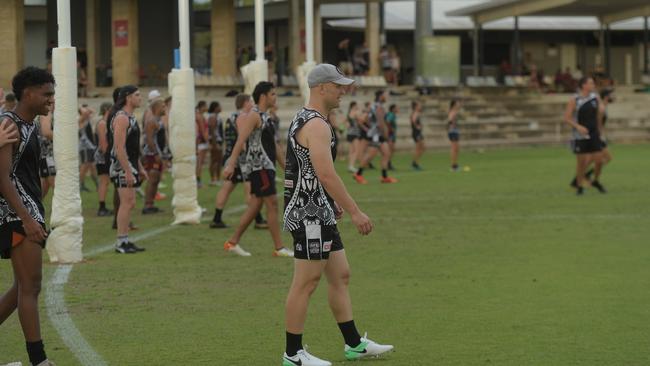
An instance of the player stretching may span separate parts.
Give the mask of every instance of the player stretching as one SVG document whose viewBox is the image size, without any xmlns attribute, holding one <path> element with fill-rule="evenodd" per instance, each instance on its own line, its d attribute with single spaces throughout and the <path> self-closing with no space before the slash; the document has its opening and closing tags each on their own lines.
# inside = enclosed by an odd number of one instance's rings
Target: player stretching
<svg viewBox="0 0 650 366">
<path fill-rule="evenodd" d="M 368 235 L 373 229 L 370 219 L 362 212 L 348 193 L 334 167 L 337 143 L 334 131 L 326 117 L 332 109 L 338 108 L 342 96 L 354 81 L 345 77 L 332 65 L 322 64 L 315 67 L 308 76 L 310 91 L 309 103 L 297 113 L 292 122 L 289 130 L 285 179 L 285 199 L 284 228 L 291 232 L 294 242 L 295 258 L 293 279 L 286 302 L 286 349 L 283 359 L 283 366 L 327 366 L 332 364 L 308 353 L 302 346 L 302 338 L 309 300 L 324 273 L 328 281 L 329 289 L 328 293 L 330 306 L 345 341 L 344 354 L 347 359 L 351 360 L 380 355 L 393 349 L 392 345 L 380 345 L 359 334 L 353 320 L 351 300 L 348 289 L 350 269 L 335 221 L 343 215 L 344 210 L 350 213 L 352 221 L 362 235 Z"/>
</svg>

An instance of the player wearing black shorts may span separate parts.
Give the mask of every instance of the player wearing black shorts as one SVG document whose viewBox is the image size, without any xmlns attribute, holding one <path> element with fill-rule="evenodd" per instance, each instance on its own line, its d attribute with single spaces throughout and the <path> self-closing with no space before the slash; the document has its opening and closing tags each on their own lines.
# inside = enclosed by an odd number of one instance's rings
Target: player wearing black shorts
<svg viewBox="0 0 650 366">
<path fill-rule="evenodd" d="M 412 109 L 410 117 L 411 133 L 415 145 L 415 149 L 412 164 L 413 169 L 418 170 L 422 170 L 419 164 L 419 160 L 425 150 L 424 137 L 422 130 L 421 116 L 422 112 L 422 104 L 416 100 L 411 103 L 411 109 Z"/>
<path fill-rule="evenodd" d="M 268 228 L 274 243 L 273 256 L 293 257 L 293 252 L 284 247 L 281 240 L 280 229 L 278 219 L 278 207 L 275 183 L 275 163 L 276 159 L 283 167 L 285 162 L 277 157 L 274 137 L 275 133 L 273 124 L 266 111 L 276 103 L 276 91 L 274 85 L 269 82 L 261 82 L 256 85 L 253 94 L 253 99 L 256 105 L 238 127 L 238 138 L 224 171 L 224 177 L 229 178 L 233 176 L 236 165 L 235 161 L 242 153 L 246 158 L 246 171 L 242 172 L 250 178 L 251 194 L 247 209 L 242 216 L 235 232 L 224 244 L 224 249 L 239 255 L 250 256 L 239 244 L 240 238 L 261 208 L 263 203 L 267 209 Z"/>
<path fill-rule="evenodd" d="M 107 124 L 106 120 L 113 104 L 105 102 L 100 107 L 100 117 L 101 117 L 96 126 L 96 132 L 97 148 L 95 152 L 95 165 L 97 172 L 99 181 L 98 192 L 98 197 L 99 207 L 97 212 L 97 216 L 101 217 L 113 215 L 113 211 L 109 210 L 106 206 L 105 200 L 110 182 L 109 172 L 110 164 L 110 155 L 107 157 L 110 152 L 108 147 L 107 128 Z"/>
<path fill-rule="evenodd" d="M 135 188 L 140 186 L 147 175 L 140 161 L 140 129 L 133 112 L 141 103 L 141 96 L 137 87 L 129 85 L 120 89 L 117 101 L 111 110 L 109 117 L 109 128 L 112 135 L 112 145 L 111 154 L 110 177 L 118 191 L 120 202 L 117 217 L 117 239 L 115 249 L 115 253 L 129 254 L 144 250 L 128 240 L 131 212 L 135 206 Z"/>
<path fill-rule="evenodd" d="M 315 67 L 308 76 L 308 83 L 311 90 L 309 103 L 296 114 L 290 126 L 284 189 L 285 208 L 284 213 L 284 229 L 290 231 L 294 240 L 295 259 L 293 280 L 287 297 L 285 310 L 286 324 L 286 346 L 282 366 L 327 366 L 332 364 L 311 355 L 303 348 L 302 341 L 309 300 L 324 273 L 328 282 L 329 304 L 344 339 L 344 356 L 350 360 L 376 356 L 394 349 L 389 345 L 380 345 L 360 335 L 353 320 L 351 301 L 348 287 L 350 270 L 341 238 L 336 225 L 345 210 L 350 214 L 353 223 L 361 235 L 368 235 L 372 230 L 373 226 L 369 218 L 358 207 L 347 191 L 334 166 L 337 141 L 332 125 L 325 116 L 339 105 L 339 100 L 354 81 L 345 77 L 332 65 L 322 64 Z"/>
<path fill-rule="evenodd" d="M 569 100 L 565 113 L 565 121 L 573 128 L 573 151 L 576 155 L 577 162 L 576 167 L 576 191 L 577 195 L 583 195 L 586 178 L 585 174 L 589 165 L 593 163 L 601 163 L 602 159 L 602 150 L 603 146 L 600 137 L 600 132 L 602 128 L 602 116 L 604 111 L 604 107 L 598 95 L 594 92 L 595 86 L 594 80 L 590 77 L 584 77 L 578 82 L 579 92 Z"/>
<path fill-rule="evenodd" d="M 460 132 L 458 124 L 458 120 L 460 111 L 462 107 L 460 100 L 456 99 L 451 99 L 448 114 L 447 124 L 447 128 L 448 138 L 450 142 L 450 149 L 451 171 L 455 172 L 459 171 L 458 159 L 460 146 Z"/>
<path fill-rule="evenodd" d="M 47 236 L 39 170 L 40 154 L 36 117 L 48 115 L 54 104 L 54 77 L 45 70 L 33 67 L 29 67 L 17 73 L 12 80 L 12 87 L 18 101 L 16 108 L 0 115 L 0 130 L 6 131 L 7 125 L 11 125 L 11 129 L 18 132 L 17 140 L 6 139 L 7 135 L 0 134 L 0 258 L 11 259 L 14 276 L 12 287 L 0 297 L 0 325 L 17 309 L 21 326 L 26 342 L 26 347 L 31 365 L 38 366 L 52 366 L 46 355 L 41 337 L 38 304 L 42 275 L 42 250 L 45 246 Z"/>
<path fill-rule="evenodd" d="M 381 152 L 382 156 L 381 164 L 382 168 L 382 174 L 381 183 L 396 183 L 397 179 L 388 176 L 387 172 L 390 160 L 390 149 L 388 143 L 388 129 L 385 118 L 386 114 L 384 106 L 387 94 L 384 90 L 380 90 L 375 93 L 375 102 L 370 109 L 369 118 L 369 128 L 366 133 L 369 141 L 368 152 L 361 162 L 360 166 L 353 177 L 357 183 L 364 184 L 368 184 L 363 175 L 364 170 L 378 153 Z"/>
<path fill-rule="evenodd" d="M 43 197 L 47 196 L 50 189 L 54 189 L 56 173 L 56 169 L 53 151 L 53 111 L 46 116 L 40 116 L 38 120 L 39 132 L 39 140 L 41 153 L 40 166 L 41 185 Z"/>
<path fill-rule="evenodd" d="M 244 189 L 245 201 L 248 202 L 250 198 L 250 183 L 247 176 L 245 178 L 241 168 L 243 166 L 247 172 L 245 155 L 240 155 L 238 159 L 234 172 L 230 179 L 225 179 L 223 184 L 217 194 L 215 201 L 215 213 L 213 219 L 210 224 L 210 228 L 225 228 L 229 227 L 222 221 L 223 210 L 230 196 L 237 184 L 244 183 Z M 238 134 L 238 126 L 243 124 L 247 115 L 250 113 L 254 105 L 250 96 L 246 94 L 239 94 L 236 98 L 235 102 L 236 110 L 224 123 L 222 133 L 224 142 L 223 163 L 227 164 L 237 140 Z M 258 212 L 255 219 L 256 223 L 256 228 L 266 228 L 266 223 L 260 213 Z"/>
</svg>

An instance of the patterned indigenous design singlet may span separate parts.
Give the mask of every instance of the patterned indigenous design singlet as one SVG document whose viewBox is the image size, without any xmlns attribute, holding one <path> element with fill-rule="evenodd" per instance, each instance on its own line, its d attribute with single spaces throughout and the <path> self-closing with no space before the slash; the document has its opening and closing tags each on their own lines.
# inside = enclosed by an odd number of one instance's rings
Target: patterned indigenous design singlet
<svg viewBox="0 0 650 366">
<path fill-rule="evenodd" d="M 261 120 L 261 127 L 253 129 L 247 141 L 246 154 L 246 171 L 244 167 L 240 167 L 243 173 L 248 174 L 251 172 L 262 170 L 275 170 L 273 151 L 268 151 L 264 146 L 262 140 L 263 131 L 273 127 L 269 116 L 267 113 L 259 111 L 258 107 L 256 106 L 252 109 L 252 113 L 259 113 Z"/>
<path fill-rule="evenodd" d="M 327 121 L 328 120 L 317 111 L 304 108 L 297 113 L 292 122 L 289 129 L 285 178 L 285 186 L 284 197 L 285 201 L 284 222 L 284 230 L 293 231 L 303 228 L 309 225 L 316 225 L 327 226 L 336 224 L 333 200 L 324 189 L 317 177 L 311 161 L 309 150 L 297 143 L 296 134 L 310 120 L 317 118 Z M 333 161 L 336 157 L 337 147 L 337 139 L 332 126 L 328 122 L 332 135 L 330 144 Z"/>
<path fill-rule="evenodd" d="M 41 154 L 38 137 L 38 123 L 25 121 L 13 112 L 5 112 L 0 115 L 0 121 L 7 119 L 13 120 L 20 132 L 20 138 L 19 147 L 12 153 L 12 163 L 10 175 L 10 179 L 14 185 L 23 204 L 32 218 L 41 224 L 45 224 L 44 215 L 45 211 L 41 201 L 42 192 L 41 188 L 39 166 Z M 20 221 L 14 210 L 0 194 L 0 226 L 13 222 Z"/>
<path fill-rule="evenodd" d="M 111 127 L 110 131 L 114 131 L 113 123 L 118 116 L 124 115 L 128 118 L 129 124 L 127 131 L 125 145 L 127 155 L 129 163 L 129 168 L 134 175 L 137 176 L 139 164 L 138 163 L 140 156 L 140 129 L 136 119 L 134 116 L 129 114 L 123 110 L 119 110 L 115 115 L 110 122 Z M 117 157 L 114 145 L 111 149 L 111 154 L 110 177 L 114 178 L 126 175 L 125 169 L 121 165 L 117 158 Z M 114 143 L 114 139 L 110 141 Z"/>
<path fill-rule="evenodd" d="M 573 138 L 576 140 L 580 140 L 593 138 L 599 136 L 598 125 L 598 111 L 599 113 L 598 97 L 596 93 L 591 93 L 585 97 L 584 97 L 579 94 L 575 95 L 576 106 L 574 114 L 574 119 L 578 124 L 587 128 L 588 130 L 588 136 L 581 135 L 577 130 L 573 129 Z"/>
</svg>

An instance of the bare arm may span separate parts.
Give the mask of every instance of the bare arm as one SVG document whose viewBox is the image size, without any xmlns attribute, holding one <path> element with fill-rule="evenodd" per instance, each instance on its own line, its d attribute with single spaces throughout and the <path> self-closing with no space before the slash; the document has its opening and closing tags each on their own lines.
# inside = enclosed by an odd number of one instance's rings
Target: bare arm
<svg viewBox="0 0 650 366">
<path fill-rule="evenodd" d="M 44 230 L 38 222 L 32 218 L 27 209 L 24 205 L 15 187 L 10 178 L 10 173 L 12 170 L 12 157 L 14 144 L 6 144 L 0 148 L 0 193 L 23 223 L 24 230 L 29 239 L 36 242 L 42 242 L 47 236 Z M 7 123 L 6 119 L 3 124 Z"/>
<path fill-rule="evenodd" d="M 565 112 L 564 118 L 566 123 L 570 125 L 573 128 L 577 130 L 582 134 L 585 135 L 588 133 L 587 129 L 583 126 L 580 125 L 574 120 L 573 115 L 575 111 L 576 105 L 576 101 L 572 98 L 568 103 Z"/>
<path fill-rule="evenodd" d="M 286 154 L 287 153 L 283 154 L 284 152 L 283 148 L 281 144 L 277 142 L 275 142 L 276 154 L 276 160 L 282 169 L 282 170 L 286 170 L 286 164 L 285 160 L 286 158 Z"/>
<path fill-rule="evenodd" d="M 51 141 L 53 140 L 52 120 L 52 114 L 51 112 L 46 116 L 41 116 L 40 121 L 40 130 L 41 136 L 45 137 Z"/>
<path fill-rule="evenodd" d="M 108 148 L 108 143 L 106 135 L 107 133 L 106 123 L 105 119 L 103 119 L 98 122 L 96 129 L 97 129 L 97 131 L 99 148 L 102 153 L 106 153 Z"/>
<path fill-rule="evenodd" d="M 3 146 L 12 144 L 18 141 L 19 135 L 18 129 L 15 124 L 7 119 L 3 120 L 5 121 L 0 122 L 0 148 L 4 147 Z"/>
<path fill-rule="evenodd" d="M 151 148 L 156 147 L 155 138 L 155 133 L 156 125 L 155 121 L 151 115 L 145 122 L 145 137 L 147 145 Z M 162 153 L 159 151 L 157 151 L 157 155 L 159 155 Z"/>
<path fill-rule="evenodd" d="M 330 142 L 332 137 L 330 128 L 325 121 L 318 119 L 313 119 L 299 131 L 297 137 L 298 141 L 309 149 L 310 157 L 317 176 L 323 187 L 334 200 L 339 205 L 346 211 L 350 213 L 353 222 L 361 234 L 366 235 L 372 230 L 372 224 L 369 219 L 359 208 L 347 191 L 342 181 L 335 170 L 330 148 Z"/>
<path fill-rule="evenodd" d="M 598 117 L 597 121 L 598 125 L 598 130 L 600 134 L 604 134 L 604 124 L 603 124 L 605 113 L 605 107 L 603 102 L 600 97 L 597 97 L 598 103 Z"/>
</svg>

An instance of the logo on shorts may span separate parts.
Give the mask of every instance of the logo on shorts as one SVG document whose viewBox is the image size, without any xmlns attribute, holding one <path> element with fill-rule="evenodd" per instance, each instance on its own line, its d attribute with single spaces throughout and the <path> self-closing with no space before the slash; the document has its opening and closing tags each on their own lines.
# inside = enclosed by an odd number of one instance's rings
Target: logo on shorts
<svg viewBox="0 0 650 366">
<path fill-rule="evenodd" d="M 323 243 L 323 252 L 329 252 L 331 249 L 332 245 L 332 241 L 327 241 Z"/>
<path fill-rule="evenodd" d="M 298 243 L 295 247 L 296 251 L 302 251 L 303 249 L 302 244 Z"/>
<path fill-rule="evenodd" d="M 321 251 L 320 242 L 316 240 L 312 241 L 309 241 L 308 243 L 309 253 L 312 254 L 319 254 Z"/>
</svg>

